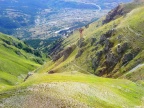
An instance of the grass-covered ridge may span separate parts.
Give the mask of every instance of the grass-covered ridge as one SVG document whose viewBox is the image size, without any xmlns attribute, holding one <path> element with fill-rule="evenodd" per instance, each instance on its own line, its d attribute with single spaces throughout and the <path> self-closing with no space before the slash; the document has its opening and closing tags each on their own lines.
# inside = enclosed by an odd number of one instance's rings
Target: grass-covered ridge
<svg viewBox="0 0 144 108">
<path fill-rule="evenodd" d="M 112 79 L 102 78 L 96 77 L 92 75 L 88 75 L 77 73 L 73 74 L 55 74 L 51 75 L 45 74 L 36 74 L 34 75 L 24 83 L 19 85 L 11 90 L 11 92 L 8 90 L 4 92 L 2 90 L 0 93 L 4 96 L 0 100 L 2 104 L 1 105 L 1 106 L 8 107 L 15 107 L 19 108 L 22 107 L 26 108 L 30 108 L 29 105 L 32 108 L 39 107 L 43 106 L 44 108 L 49 107 L 51 108 L 56 107 L 54 108 L 66 107 L 70 108 L 71 107 L 77 108 L 81 107 L 88 108 L 94 107 L 95 108 L 99 107 L 100 108 L 106 108 L 110 107 L 112 108 L 116 108 L 129 107 L 127 108 L 136 107 L 142 107 L 143 105 L 143 96 L 144 94 L 143 89 L 138 83 L 138 85 L 130 81 L 126 80 Z"/>
</svg>

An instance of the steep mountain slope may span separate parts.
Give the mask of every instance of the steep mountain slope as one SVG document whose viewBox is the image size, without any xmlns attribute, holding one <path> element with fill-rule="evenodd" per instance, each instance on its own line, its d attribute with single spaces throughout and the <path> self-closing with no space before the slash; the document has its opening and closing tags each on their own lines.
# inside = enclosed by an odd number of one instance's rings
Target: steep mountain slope
<svg viewBox="0 0 144 108">
<path fill-rule="evenodd" d="M 84 70 L 99 76 L 112 77 L 116 77 L 114 78 L 120 77 L 130 71 L 135 67 L 141 65 L 141 68 L 144 61 L 143 50 L 144 49 L 143 44 L 143 21 L 144 14 L 143 12 L 144 8 L 143 7 L 143 3 L 139 4 L 135 3 L 131 3 L 131 4 L 124 5 L 120 5 L 116 8 L 110 12 L 111 13 L 118 12 L 114 10 L 121 8 L 121 13 L 124 13 L 122 14 L 118 13 L 112 14 L 108 14 L 104 20 L 102 19 L 90 25 L 89 24 L 89 28 L 84 28 L 84 38 L 79 40 L 79 32 L 77 31 L 71 36 L 64 40 L 61 46 L 56 49 L 65 49 L 58 54 L 57 50 L 55 49 L 51 55 L 53 55 L 53 60 L 56 61 L 52 68 L 47 68 L 47 72 L 48 70 L 52 70 L 56 72 L 60 72 L 59 69 L 60 69 L 62 73 L 64 71 L 78 69 L 78 67 L 82 68 Z M 110 17 L 114 17 L 116 18 L 111 21 L 107 22 L 108 23 L 104 22 Z M 137 80 L 142 79 L 144 75 L 143 74 L 139 76 L 142 77 L 142 78 L 137 77 Z M 68 57 L 70 54 L 74 56 L 72 57 Z M 132 71 L 131 74 L 133 73 Z"/>
<path fill-rule="evenodd" d="M 8 85 L 15 85 L 21 82 L 23 82 L 24 79 L 27 75 L 27 73 L 35 69 L 41 65 L 39 64 L 43 62 L 41 58 L 38 56 L 40 56 L 38 51 L 35 51 L 30 47 L 25 44 L 21 41 L 12 37 L 5 35 L 1 33 L 0 34 L 0 89 L 3 88 Z M 35 54 L 35 55 L 33 54 L 34 52 Z"/>
<path fill-rule="evenodd" d="M 144 61 L 143 48 L 144 30 L 143 26 L 144 20 L 144 9 L 143 4 L 131 3 L 133 4 L 121 4 L 119 7 L 125 10 L 123 14 L 115 13 L 117 14 L 110 14 L 103 18 L 87 26 L 83 27 L 83 38 L 79 39 L 79 34 L 78 30 L 74 31 L 74 32 L 71 36 L 67 37 L 62 42 L 57 44 L 53 43 L 51 50 L 50 56 L 53 60 L 49 61 L 42 66 L 35 70 L 35 73 L 24 82 L 16 86 L 10 86 L 7 88 L 2 88 L 0 91 L 0 107 L 5 108 L 11 107 L 14 108 L 48 108 L 82 108 L 80 107 L 89 108 L 138 108 L 136 107 L 144 108 L 144 76 L 143 72 L 144 64 L 143 66 Z M 105 22 L 108 17 L 112 17 L 112 20 Z M 109 77 L 116 78 L 118 79 L 104 78 L 102 77 Z M 113 13 L 113 9 L 110 13 Z M 116 8 L 115 10 L 120 8 Z"/>
</svg>

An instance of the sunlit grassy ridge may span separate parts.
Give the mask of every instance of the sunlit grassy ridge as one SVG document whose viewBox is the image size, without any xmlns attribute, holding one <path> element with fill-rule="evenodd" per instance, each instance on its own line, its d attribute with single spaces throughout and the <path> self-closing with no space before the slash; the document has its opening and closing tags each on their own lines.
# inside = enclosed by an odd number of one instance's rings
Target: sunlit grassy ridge
<svg viewBox="0 0 144 108">
<path fill-rule="evenodd" d="M 21 83 L 29 71 L 32 71 L 40 65 L 34 61 L 34 58 L 39 58 L 32 54 L 28 53 L 21 49 L 20 49 L 13 45 L 16 44 L 20 43 L 25 47 L 27 47 L 24 43 L 19 40 L 3 34 L 0 34 L 0 85 L 5 85 L 3 84 L 10 85 L 14 85 L 19 83 L 20 81 Z M 5 86 L 0 86 L 0 88 L 3 87 Z"/>
<path fill-rule="evenodd" d="M 58 108 L 62 107 L 60 106 L 67 107 L 72 107 L 76 108 L 80 107 L 89 108 L 93 107 L 95 108 L 99 107 L 100 108 L 110 108 L 108 107 L 115 108 L 129 107 L 130 108 L 136 106 L 142 107 L 143 105 L 143 98 L 144 92 L 142 87 L 141 86 L 131 82 L 131 81 L 126 80 L 112 79 L 102 78 L 96 77 L 92 75 L 88 75 L 77 73 L 79 74 L 55 74 L 51 75 L 45 74 L 36 74 L 34 75 L 28 80 L 26 82 L 15 87 L 9 93 L 9 90 L 4 92 L 1 91 L 1 96 L 3 93 L 3 99 L 1 99 L 2 106 L 16 108 L 14 107 L 20 108 L 21 106 L 25 108 L 30 108 L 38 107 L 36 108 L 43 106 L 44 108 L 48 107 L 53 108 L 53 107 Z"/>
</svg>

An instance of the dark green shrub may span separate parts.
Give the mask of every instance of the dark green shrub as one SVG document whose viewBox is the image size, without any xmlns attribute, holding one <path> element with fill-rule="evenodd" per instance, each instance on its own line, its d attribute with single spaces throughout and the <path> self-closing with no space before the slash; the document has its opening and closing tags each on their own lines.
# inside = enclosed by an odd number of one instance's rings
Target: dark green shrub
<svg viewBox="0 0 144 108">
<path fill-rule="evenodd" d="M 33 49 L 29 48 L 30 47 L 26 47 L 22 49 L 28 53 L 32 53 L 33 55 Z"/>
</svg>

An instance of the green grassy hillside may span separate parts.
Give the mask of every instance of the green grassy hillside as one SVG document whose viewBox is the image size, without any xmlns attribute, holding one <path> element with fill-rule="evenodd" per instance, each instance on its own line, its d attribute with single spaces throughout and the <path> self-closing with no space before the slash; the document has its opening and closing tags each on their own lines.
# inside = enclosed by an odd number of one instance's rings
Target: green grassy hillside
<svg viewBox="0 0 144 108">
<path fill-rule="evenodd" d="M 79 32 L 75 30 L 74 34 L 65 39 L 62 44 L 62 47 L 64 47 L 64 50 L 59 53 L 52 56 L 55 60 L 46 64 L 41 68 L 39 72 L 48 72 L 52 70 L 54 72 L 62 72 L 73 71 L 77 70 L 82 71 L 85 73 L 91 73 L 99 76 L 108 77 L 112 77 L 116 78 L 124 76 L 130 71 L 137 66 L 144 63 L 144 57 L 143 53 L 144 47 L 143 48 L 144 40 L 144 32 L 143 34 L 144 29 L 143 24 L 144 26 L 144 18 L 143 20 L 144 14 L 144 9 L 143 4 L 125 4 L 127 5 L 122 4 L 121 6 L 124 13 L 119 15 L 115 13 L 116 19 L 111 21 L 108 23 L 103 24 L 103 18 L 94 23 L 90 24 L 88 28 L 83 27 L 84 31 L 83 34 L 84 39 L 80 40 L 79 37 Z M 75 49 L 72 50 L 72 53 L 68 54 L 67 49 L 72 47 L 76 45 Z M 141 79 L 137 78 L 137 80 L 140 80 L 144 78 L 144 75 L 142 71 Z M 66 59 L 64 59 L 67 53 L 69 57 Z M 139 74 L 139 70 L 134 70 L 138 72 Z M 132 72 L 128 74 L 133 74 L 133 72 Z M 130 75 L 134 77 L 136 76 L 134 75 Z M 46 65 L 50 65 L 49 67 Z M 141 69 L 143 66 L 142 64 Z"/>
<path fill-rule="evenodd" d="M 5 88 L 5 86 L 10 85 L 15 85 L 23 81 L 26 76 L 28 72 L 32 71 L 38 67 L 40 66 L 40 60 L 42 63 L 42 59 L 39 57 L 32 54 L 33 49 L 25 44 L 21 41 L 12 37 L 5 35 L 1 33 L 0 34 L 0 88 Z"/>
</svg>

